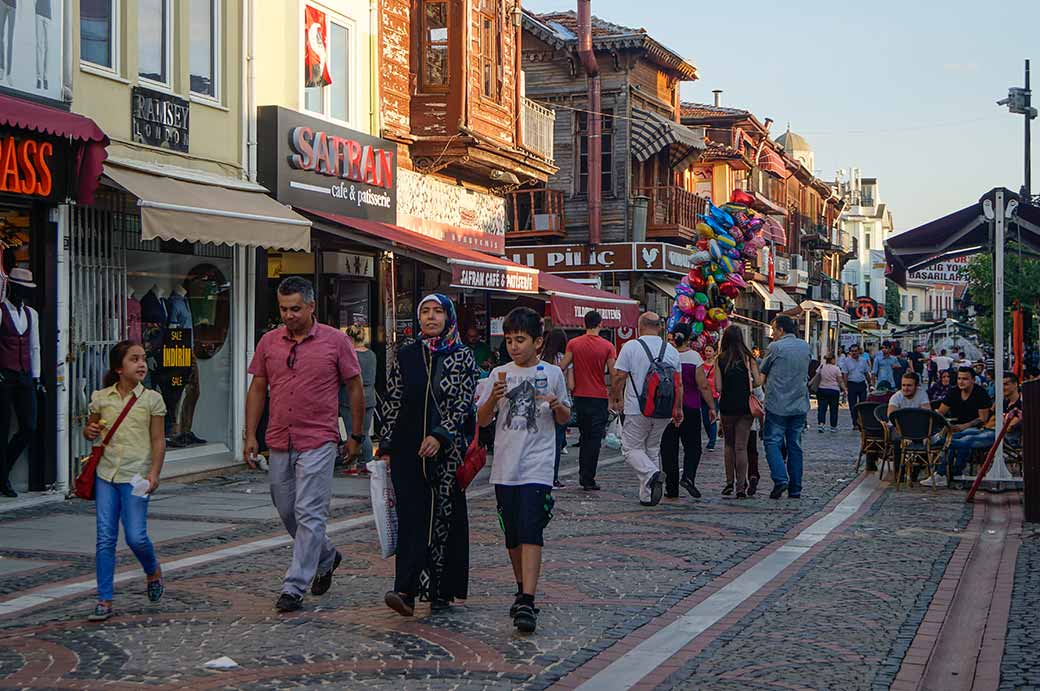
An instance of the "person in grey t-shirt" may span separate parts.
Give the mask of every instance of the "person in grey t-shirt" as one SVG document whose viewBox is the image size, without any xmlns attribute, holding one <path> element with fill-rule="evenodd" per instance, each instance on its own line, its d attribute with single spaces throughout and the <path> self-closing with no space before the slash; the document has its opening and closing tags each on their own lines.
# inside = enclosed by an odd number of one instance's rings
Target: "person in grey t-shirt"
<svg viewBox="0 0 1040 691">
<path fill-rule="evenodd" d="M 774 484 L 770 497 L 778 500 L 786 490 L 790 498 L 799 498 L 801 493 L 803 461 L 802 436 L 809 408 L 808 369 L 812 357 L 808 343 L 796 337 L 796 325 L 790 317 L 780 314 L 772 323 L 774 341 L 770 345 L 761 367 L 762 374 L 766 376 L 765 418 L 763 436 L 767 459 Z M 786 443 L 787 452 L 786 466 L 780 448 Z"/>
</svg>

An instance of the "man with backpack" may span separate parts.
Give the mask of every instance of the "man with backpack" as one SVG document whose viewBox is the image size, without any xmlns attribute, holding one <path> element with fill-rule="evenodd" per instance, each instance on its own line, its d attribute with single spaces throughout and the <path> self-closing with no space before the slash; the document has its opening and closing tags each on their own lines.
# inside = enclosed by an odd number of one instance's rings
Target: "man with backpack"
<svg viewBox="0 0 1040 691">
<path fill-rule="evenodd" d="M 655 506 L 660 503 L 663 492 L 663 481 L 661 469 L 661 447 L 662 435 L 669 424 L 681 425 L 683 417 L 682 402 L 681 360 L 678 351 L 660 336 L 662 325 L 660 315 L 648 311 L 639 318 L 638 327 L 639 337 L 623 346 L 615 364 L 615 376 L 612 381 L 611 406 L 614 411 L 624 415 L 622 430 L 622 448 L 626 461 L 636 472 L 639 478 L 639 499 L 642 506 Z"/>
</svg>

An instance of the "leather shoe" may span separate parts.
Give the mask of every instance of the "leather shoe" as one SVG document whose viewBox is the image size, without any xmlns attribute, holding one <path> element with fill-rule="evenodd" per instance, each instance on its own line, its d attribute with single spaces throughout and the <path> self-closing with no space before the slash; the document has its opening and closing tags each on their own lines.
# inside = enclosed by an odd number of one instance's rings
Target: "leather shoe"
<svg viewBox="0 0 1040 691">
<path fill-rule="evenodd" d="M 769 496 L 772 499 L 777 499 L 781 498 L 784 493 L 787 489 L 789 485 L 783 484 L 775 485 Z"/>
<path fill-rule="evenodd" d="M 650 505 L 655 506 L 659 504 L 663 495 L 663 485 L 662 474 L 660 471 L 656 471 L 651 477 L 647 484 L 650 491 Z"/>
<path fill-rule="evenodd" d="M 701 492 L 697 489 L 692 480 L 688 478 L 681 478 L 679 485 L 683 488 L 689 493 L 692 498 L 701 498 Z"/>
<path fill-rule="evenodd" d="M 593 482 L 592 483 L 582 484 L 582 489 L 586 491 L 598 491 L 602 489 L 597 483 Z"/>
<path fill-rule="evenodd" d="M 282 593 L 279 597 L 275 606 L 278 611 L 284 613 L 296 611 L 302 608 L 303 600 L 302 596 L 289 593 Z"/>
</svg>

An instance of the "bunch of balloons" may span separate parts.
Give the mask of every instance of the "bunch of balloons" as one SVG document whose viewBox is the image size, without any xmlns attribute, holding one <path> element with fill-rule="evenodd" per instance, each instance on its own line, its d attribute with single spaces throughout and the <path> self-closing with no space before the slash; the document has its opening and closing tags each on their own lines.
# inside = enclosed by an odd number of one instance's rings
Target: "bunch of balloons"
<svg viewBox="0 0 1040 691">
<path fill-rule="evenodd" d="M 745 262 L 753 259 L 765 244 L 762 234 L 764 221 L 749 207 L 755 199 L 742 190 L 735 190 L 727 204 L 717 207 L 708 201 L 707 213 L 700 215 L 697 230 L 700 237 L 691 259 L 691 270 L 676 287 L 676 298 L 667 323 L 669 333 L 680 323 L 690 323 L 693 336 L 692 347 L 699 351 L 709 344 L 716 345 L 722 332 L 729 324 L 729 316 L 734 310 L 734 300 L 747 285 L 743 277 Z"/>
</svg>

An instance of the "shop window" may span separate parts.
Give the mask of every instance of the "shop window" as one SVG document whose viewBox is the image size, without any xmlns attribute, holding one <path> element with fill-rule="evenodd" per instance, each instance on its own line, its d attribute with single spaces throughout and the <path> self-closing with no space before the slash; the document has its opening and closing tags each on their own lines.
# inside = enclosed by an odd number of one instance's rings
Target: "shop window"
<svg viewBox="0 0 1040 691">
<path fill-rule="evenodd" d="M 450 80 L 449 23 L 450 19 L 449 0 L 424 0 L 423 7 L 420 51 L 422 60 L 421 70 L 422 90 L 429 92 L 447 92 Z"/>
<path fill-rule="evenodd" d="M 501 55 L 502 51 L 501 38 L 502 33 L 501 18 L 501 6 L 497 0 L 483 0 L 481 3 L 479 40 L 480 48 L 481 89 L 483 97 L 500 102 L 502 87 L 502 68 Z"/>
<path fill-rule="evenodd" d="M 143 79 L 167 86 L 171 86 L 170 71 L 170 51 L 172 40 L 172 32 L 170 8 L 170 0 L 138 0 L 138 74 Z"/>
<path fill-rule="evenodd" d="M 613 136 L 614 132 L 613 113 L 613 108 L 603 108 L 601 121 L 602 163 L 601 179 L 602 183 L 602 193 L 604 197 L 614 196 L 613 181 Z M 578 193 L 584 195 L 588 190 L 588 131 L 589 113 L 578 111 L 576 115 L 576 130 L 575 134 L 577 141 L 575 149 L 579 154 L 579 160 Z"/>
<path fill-rule="evenodd" d="M 118 51 L 117 42 L 118 36 L 119 0 L 80 0 L 80 61 L 116 72 L 118 71 Z"/>
<path fill-rule="evenodd" d="M 230 373 L 234 359 L 231 346 L 232 262 L 228 248 L 178 243 L 183 251 L 175 253 L 170 246 L 162 246 L 163 251 L 131 250 L 127 252 L 127 337 L 144 343 L 150 371 L 145 385 L 162 393 L 167 409 L 165 428 L 168 446 L 173 449 L 197 446 L 206 443 L 222 443 L 231 447 L 229 427 L 233 423 L 230 410 L 232 402 Z"/>
<path fill-rule="evenodd" d="M 219 101 L 218 80 L 219 76 L 220 14 L 221 3 L 217 0 L 190 0 L 190 89 L 191 93 Z"/>
<path fill-rule="evenodd" d="M 350 58 L 353 38 L 352 28 L 347 20 L 328 14 L 328 47 L 327 62 L 332 83 L 324 87 L 304 87 L 304 106 L 306 110 L 328 118 L 347 123 L 351 122 L 352 103 L 351 98 L 351 62 Z"/>
</svg>

